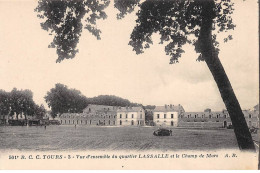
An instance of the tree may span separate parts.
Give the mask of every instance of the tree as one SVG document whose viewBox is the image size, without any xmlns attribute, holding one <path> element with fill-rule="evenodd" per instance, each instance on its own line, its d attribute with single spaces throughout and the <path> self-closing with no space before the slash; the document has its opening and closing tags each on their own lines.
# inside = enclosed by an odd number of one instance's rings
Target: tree
<svg viewBox="0 0 260 173">
<path fill-rule="evenodd" d="M 143 53 L 144 49 L 149 48 L 153 42 L 151 37 L 153 33 L 159 33 L 161 37 L 161 44 L 166 43 L 165 50 L 166 54 L 170 56 L 170 64 L 179 62 L 179 59 L 184 51 L 182 48 L 185 44 L 193 44 L 196 52 L 200 54 L 198 58 L 199 61 L 205 61 L 215 80 L 220 92 L 222 98 L 231 118 L 239 148 L 245 150 L 255 150 L 254 144 L 239 103 L 236 97 L 229 80 L 221 63 L 218 56 L 219 48 L 218 50 L 217 34 L 221 32 L 230 30 L 235 28 L 231 16 L 233 12 L 233 3 L 229 0 L 147 0 L 141 3 L 140 0 L 115 0 L 114 6 L 119 10 L 118 19 L 122 18 L 128 13 L 132 12 L 136 6 L 141 7 L 137 13 L 138 18 L 136 21 L 137 24 L 131 35 L 129 44 L 137 54 Z M 93 6 L 86 5 L 86 1 L 59 1 L 56 4 L 49 0 L 41 0 L 36 11 L 44 13 L 38 17 L 47 18 L 46 22 L 42 24 L 43 29 L 50 30 L 56 34 L 52 47 L 57 45 L 57 52 L 59 56 L 58 62 L 64 58 L 73 58 L 75 55 L 75 48 L 81 31 L 81 27 L 79 18 L 83 16 L 84 9 L 88 9 Z M 101 7 L 102 16 L 105 16 L 104 9 L 108 4 L 107 0 L 105 5 Z M 230 34 L 224 41 L 232 39 Z M 72 26 L 70 26 L 70 21 L 75 21 Z"/>
<path fill-rule="evenodd" d="M 69 89 L 66 85 L 60 84 L 59 83 L 55 85 L 55 88 L 53 88 L 49 91 L 48 91 L 46 97 L 45 95 L 45 100 L 49 107 L 51 108 L 52 116 L 55 117 L 60 114 L 65 113 L 78 113 L 83 111 L 83 110 L 87 105 L 87 98 L 81 94 L 81 92 L 75 89 Z"/>
<path fill-rule="evenodd" d="M 141 106 L 141 104 L 133 103 L 132 103 L 128 100 L 127 99 L 123 99 L 123 98 L 111 95 L 99 95 L 99 96 L 91 98 L 89 98 L 89 104 L 105 105 L 116 106 L 123 106 L 121 107 L 128 106 Z"/>
<path fill-rule="evenodd" d="M 34 115 L 34 111 L 35 103 L 33 100 L 33 95 L 32 91 L 28 90 L 17 90 L 15 87 L 10 93 L 9 103 L 10 107 L 10 115 L 12 116 L 16 114 L 16 119 L 18 119 L 18 116 L 24 113 L 25 119 L 27 119 L 27 115 L 31 115 L 32 116 Z"/>
<path fill-rule="evenodd" d="M 35 105 L 34 109 L 34 113 L 37 119 L 42 119 L 47 111 L 46 110 L 44 106 L 44 105 L 41 104 L 39 107 L 39 105 Z"/>
<path fill-rule="evenodd" d="M 216 40 L 217 34 L 212 34 L 213 30 L 218 33 L 236 28 L 232 21 L 231 15 L 233 12 L 233 3 L 229 0 L 225 0 L 219 1 L 215 0 L 174 0 L 149 0 L 140 4 L 140 9 L 137 14 L 138 18 L 136 21 L 137 24 L 131 35 L 131 39 L 129 43 L 137 54 L 143 53 L 143 49 L 149 48 L 152 43 L 151 34 L 158 32 L 161 36 L 161 42 L 162 44 L 166 42 L 165 50 L 166 54 L 171 56 L 170 60 L 170 64 L 177 63 L 183 52 L 182 46 L 186 44 L 191 44 L 195 46 L 196 52 L 200 54 L 198 58 L 199 61 L 205 61 L 214 78 L 220 92 L 222 98 L 231 118 L 239 148 L 243 150 L 255 150 L 254 144 L 242 111 L 228 78 L 218 56 L 219 51 L 218 46 L 219 43 Z M 231 34 L 223 40 L 226 41 L 232 38 Z M 120 12 L 128 12 L 119 7 Z M 136 4 L 132 3 L 129 8 L 131 9 Z"/>
<path fill-rule="evenodd" d="M 10 98 L 10 94 L 7 92 L 3 90 L 0 90 L 0 115 L 8 115 L 10 110 L 10 104 L 9 100 Z"/>
</svg>

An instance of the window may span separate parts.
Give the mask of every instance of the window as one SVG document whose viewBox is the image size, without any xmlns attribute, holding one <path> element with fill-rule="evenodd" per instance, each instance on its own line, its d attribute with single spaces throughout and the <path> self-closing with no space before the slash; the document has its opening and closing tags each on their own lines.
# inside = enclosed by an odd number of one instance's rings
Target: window
<svg viewBox="0 0 260 173">
<path fill-rule="evenodd" d="M 82 121 L 81 119 L 81 123 L 82 125 Z"/>
<path fill-rule="evenodd" d="M 212 115 L 209 115 L 210 120 L 212 117 Z"/>
<path fill-rule="evenodd" d="M 85 124 L 87 124 L 87 120 L 86 119 Z"/>
<path fill-rule="evenodd" d="M 174 126 L 174 122 L 172 120 L 171 122 L 171 126 Z"/>
<path fill-rule="evenodd" d="M 202 118 L 204 118 L 204 115 L 202 115 Z"/>
<path fill-rule="evenodd" d="M 132 114 L 132 118 L 134 118 L 134 114 Z"/>
<path fill-rule="evenodd" d="M 120 119 L 120 125 L 122 125 L 122 121 Z"/>
<path fill-rule="evenodd" d="M 110 126 L 110 119 L 108 123 L 109 123 Z"/>
<path fill-rule="evenodd" d="M 252 116 L 253 115 L 249 114 L 249 118 L 252 118 Z"/>
<path fill-rule="evenodd" d="M 91 108 L 89 108 L 89 112 L 91 112 Z"/>
<path fill-rule="evenodd" d="M 110 116 L 109 117 L 110 119 Z"/>
<path fill-rule="evenodd" d="M 224 115 L 224 118 L 227 118 L 227 115 Z"/>
<path fill-rule="evenodd" d="M 160 118 L 160 114 L 157 114 L 157 118 L 159 119 Z"/>
<path fill-rule="evenodd" d="M 90 119 L 90 123 L 91 125 L 91 121 Z"/>
<path fill-rule="evenodd" d="M 74 121 L 73 119 L 73 123 L 74 125 Z"/>
<path fill-rule="evenodd" d="M 219 118 L 219 114 L 217 114 L 217 118 Z"/>
<path fill-rule="evenodd" d="M 120 118 L 122 118 L 122 114 L 120 114 Z"/>
<path fill-rule="evenodd" d="M 197 115 L 195 115 L 195 118 L 197 118 Z"/>
<path fill-rule="evenodd" d="M 65 123 L 66 125 L 66 121 L 65 119 Z"/>
<path fill-rule="evenodd" d="M 190 118 L 190 115 L 188 115 L 188 118 Z"/>
<path fill-rule="evenodd" d="M 140 119 L 142 119 L 142 114 L 140 114 Z"/>
<path fill-rule="evenodd" d="M 78 121 L 77 119 L 77 123 L 78 125 Z"/>
<path fill-rule="evenodd" d="M 164 119 L 166 119 L 166 114 L 164 114 Z"/>
<path fill-rule="evenodd" d="M 61 123 L 62 125 L 62 121 L 61 119 Z"/>
<path fill-rule="evenodd" d="M 128 118 L 128 114 L 126 114 L 126 118 Z"/>
<path fill-rule="evenodd" d="M 70 121 L 69 119 L 69 123 L 70 125 Z"/>
<path fill-rule="evenodd" d="M 113 121 L 113 125 L 115 125 L 115 121 Z"/>
<path fill-rule="evenodd" d="M 132 119 L 131 124 L 132 125 L 134 125 L 134 121 Z"/>
<path fill-rule="evenodd" d="M 171 118 L 174 118 L 174 114 L 171 114 Z"/>
</svg>

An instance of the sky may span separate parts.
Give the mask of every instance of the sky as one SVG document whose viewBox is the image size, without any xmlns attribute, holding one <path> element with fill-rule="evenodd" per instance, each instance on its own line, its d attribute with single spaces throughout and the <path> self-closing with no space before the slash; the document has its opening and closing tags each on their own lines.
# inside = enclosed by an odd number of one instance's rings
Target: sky
<svg viewBox="0 0 260 173">
<path fill-rule="evenodd" d="M 54 87 L 56 83 L 61 83 L 81 91 L 85 96 L 90 97 L 101 95 L 114 95 L 145 105 L 181 104 L 186 111 L 202 111 L 207 108 L 217 111 L 225 108 L 216 84 L 205 62 L 196 61 L 198 56 L 195 52 L 193 47 L 189 45 L 184 46 L 185 52 L 177 64 L 169 65 L 170 57 L 165 54 L 163 45 L 157 44 L 160 37 L 154 33 L 153 38 L 154 44 L 141 55 L 136 55 L 128 44 L 132 30 L 135 25 L 136 14 L 132 13 L 121 20 L 116 19 L 116 11 L 111 3 L 106 10 L 108 17 L 105 21 L 98 21 L 97 26 L 102 31 L 101 40 L 97 40 L 84 28 L 78 46 L 79 52 L 74 59 L 66 60 L 60 63 L 55 62 L 57 58 L 56 50 L 48 47 L 54 37 L 40 27 L 41 20 L 37 18 L 34 8 L 38 5 L 36 0 L 10 1 L 0 0 L 0 89 L 10 91 L 15 87 L 19 89 L 30 89 L 34 94 L 34 99 L 37 104 L 44 104 L 47 109 L 44 97 L 49 90 Z M 227 34 L 232 34 L 234 39 L 226 43 L 221 42 L 219 57 L 229 78 L 242 109 L 249 109 L 258 104 L 259 96 L 259 88 L 258 29 L 258 5 L 256 0 L 236 0 L 233 21 L 238 26 Z M 218 36 L 224 38 L 225 33 Z"/>
</svg>

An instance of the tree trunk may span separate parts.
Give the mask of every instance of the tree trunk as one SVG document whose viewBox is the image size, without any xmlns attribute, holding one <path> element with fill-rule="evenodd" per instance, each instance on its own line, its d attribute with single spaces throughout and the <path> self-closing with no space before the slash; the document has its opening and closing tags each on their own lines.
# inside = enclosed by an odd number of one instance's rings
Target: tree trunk
<svg viewBox="0 0 260 173">
<path fill-rule="evenodd" d="M 198 47 L 201 53 L 215 80 L 225 105 L 230 116 L 238 144 L 239 148 L 242 150 L 248 150 L 255 151 L 255 147 L 244 116 L 239 103 L 236 97 L 229 80 L 222 65 L 218 56 L 218 52 L 216 50 L 213 44 L 212 35 L 212 26 L 214 15 L 213 9 L 215 5 L 213 0 L 210 0 L 202 2 L 202 22 L 200 31 L 200 35 L 198 41 Z"/>
</svg>

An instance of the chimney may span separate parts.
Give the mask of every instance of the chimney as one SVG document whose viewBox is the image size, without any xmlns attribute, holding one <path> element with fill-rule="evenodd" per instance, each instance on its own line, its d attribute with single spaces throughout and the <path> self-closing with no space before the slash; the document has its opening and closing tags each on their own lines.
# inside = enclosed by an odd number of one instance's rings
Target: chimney
<svg viewBox="0 0 260 173">
<path fill-rule="evenodd" d="M 208 108 L 204 110 L 204 112 L 208 112 L 211 113 L 211 109 Z"/>
</svg>

